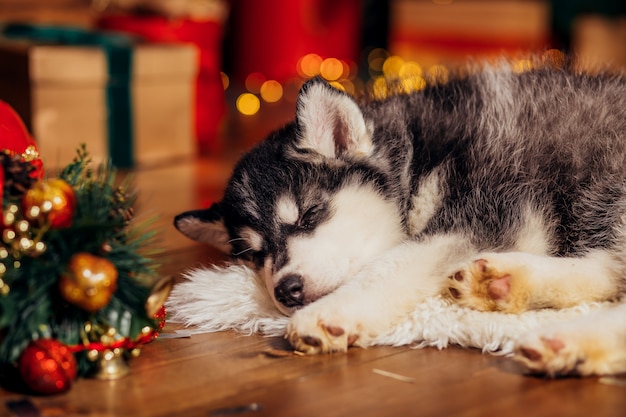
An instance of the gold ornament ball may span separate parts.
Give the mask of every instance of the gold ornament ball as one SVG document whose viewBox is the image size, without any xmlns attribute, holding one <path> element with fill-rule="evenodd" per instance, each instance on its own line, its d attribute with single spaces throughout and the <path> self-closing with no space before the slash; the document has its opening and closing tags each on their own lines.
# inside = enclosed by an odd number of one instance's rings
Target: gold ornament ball
<svg viewBox="0 0 626 417">
<path fill-rule="evenodd" d="M 35 213 L 42 212 L 49 222 L 52 228 L 65 228 L 71 225 L 74 214 L 76 203 L 76 197 L 73 188 L 65 181 L 56 177 L 55 179 L 43 180 L 36 183 L 27 191 L 23 198 L 22 202 L 23 210 L 31 216 Z"/>
<path fill-rule="evenodd" d="M 59 283 L 60 292 L 67 301 L 89 312 L 95 312 L 101 309 L 107 305 L 116 289 L 118 272 L 113 263 L 104 258 L 87 253 L 82 252 L 75 254 L 71 257 L 65 272 L 60 278 Z"/>
</svg>

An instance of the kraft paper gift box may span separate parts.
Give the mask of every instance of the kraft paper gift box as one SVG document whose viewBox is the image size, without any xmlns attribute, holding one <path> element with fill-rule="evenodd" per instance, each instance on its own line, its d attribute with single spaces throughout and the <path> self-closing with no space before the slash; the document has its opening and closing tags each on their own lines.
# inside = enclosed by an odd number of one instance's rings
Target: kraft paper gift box
<svg viewBox="0 0 626 417">
<path fill-rule="evenodd" d="M 147 44 L 127 41 L 117 35 L 94 33 L 84 39 L 80 29 L 77 42 L 64 36 L 75 29 L 44 27 L 49 31 L 61 31 L 64 35 L 48 44 L 27 28 L 25 37 L 4 38 L 0 42 L 0 98 L 10 103 L 25 121 L 36 140 L 44 162 L 48 168 L 63 167 L 73 159 L 79 146 L 84 142 L 95 163 L 109 159 L 120 168 L 159 163 L 173 158 L 190 156 L 196 152 L 193 125 L 194 86 L 197 69 L 197 50 L 191 45 Z M 121 44 L 111 48 L 98 44 L 103 40 Z"/>
<path fill-rule="evenodd" d="M 224 88 L 221 73 L 221 53 L 223 26 L 227 13 L 227 2 L 220 0 L 208 0 L 202 3 L 214 6 L 200 9 L 202 13 L 173 17 L 151 14 L 140 14 L 113 12 L 100 15 L 95 24 L 101 29 L 134 35 L 151 42 L 158 43 L 164 42 L 168 43 L 175 42 L 188 43 L 198 48 L 198 75 L 196 79 L 195 130 L 198 154 L 218 154 L 225 148 L 221 135 L 226 114 L 226 104 Z M 248 45 L 248 49 L 253 47 Z"/>
</svg>

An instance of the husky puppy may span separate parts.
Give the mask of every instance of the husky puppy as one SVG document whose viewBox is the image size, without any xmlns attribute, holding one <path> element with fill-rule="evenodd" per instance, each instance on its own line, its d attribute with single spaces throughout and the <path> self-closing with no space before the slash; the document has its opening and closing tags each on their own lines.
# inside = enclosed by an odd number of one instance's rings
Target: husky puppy
<svg viewBox="0 0 626 417">
<path fill-rule="evenodd" d="M 176 217 L 175 226 L 190 238 L 210 243 L 253 266 L 264 281 L 278 308 L 292 316 L 286 335 L 297 350 L 308 353 L 344 351 L 350 346 L 368 346 L 376 336 L 389 329 L 426 297 L 443 294 L 454 302 L 479 310 L 518 313 L 533 309 L 568 307 L 579 303 L 620 299 L 626 289 L 626 80 L 619 76 L 581 74 L 567 69 L 541 67 L 520 73 L 505 65 L 486 68 L 415 92 L 359 102 L 318 78 L 308 81 L 300 90 L 294 122 L 277 131 L 243 157 L 235 168 L 222 200 L 208 209 L 186 212 Z M 619 373 L 626 371 L 626 304 L 616 303 L 616 307 L 573 322 L 537 330 L 518 339 L 517 358 L 530 370 L 550 375 Z"/>
</svg>

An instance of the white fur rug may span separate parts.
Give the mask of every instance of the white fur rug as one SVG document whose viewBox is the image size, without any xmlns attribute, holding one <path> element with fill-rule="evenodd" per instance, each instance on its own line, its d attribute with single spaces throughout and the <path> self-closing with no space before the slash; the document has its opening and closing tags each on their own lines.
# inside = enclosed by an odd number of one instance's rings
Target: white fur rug
<svg viewBox="0 0 626 417">
<path fill-rule="evenodd" d="M 246 334 L 259 333 L 269 336 L 282 336 L 289 319 L 277 310 L 262 284 L 251 270 L 243 266 L 235 265 L 226 267 L 214 267 L 189 270 L 184 277 L 184 281 L 175 285 L 166 304 L 169 321 L 185 324 L 194 333 L 234 330 Z M 481 349 L 485 352 L 507 354 L 512 351 L 515 338 L 527 331 L 552 322 L 569 320 L 605 307 L 610 303 L 586 304 L 562 310 L 548 309 L 528 312 L 518 315 L 488 312 L 480 312 L 454 305 L 439 297 L 432 297 L 416 306 L 414 311 L 401 323 L 376 339 L 374 345 L 412 345 L 418 347 L 432 346 L 442 349 L 452 344 Z"/>
</svg>

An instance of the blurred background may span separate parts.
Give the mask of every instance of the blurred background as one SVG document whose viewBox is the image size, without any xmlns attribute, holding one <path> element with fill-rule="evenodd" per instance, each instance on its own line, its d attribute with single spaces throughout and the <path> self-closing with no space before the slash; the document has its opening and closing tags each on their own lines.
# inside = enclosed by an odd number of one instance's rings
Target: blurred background
<svg viewBox="0 0 626 417">
<path fill-rule="evenodd" d="M 586 71 L 610 70 L 621 71 L 626 67 L 626 2 L 614 0 L 65 0 L 0 0 L 0 99 L 8 102 L 20 113 L 38 142 L 47 165 L 66 164 L 79 143 L 86 142 L 95 160 L 109 157 L 120 167 L 152 166 L 175 159 L 204 155 L 220 157 L 250 145 L 292 117 L 298 89 L 305 79 L 320 75 L 351 94 L 357 94 L 368 84 L 376 93 L 381 76 L 407 78 L 407 90 L 422 88 L 430 82 L 445 82 L 449 70 L 469 60 L 492 60 L 504 56 L 513 60 L 520 71 L 530 67 L 529 52 L 557 61 L 570 53 L 579 68 Z"/>
</svg>

